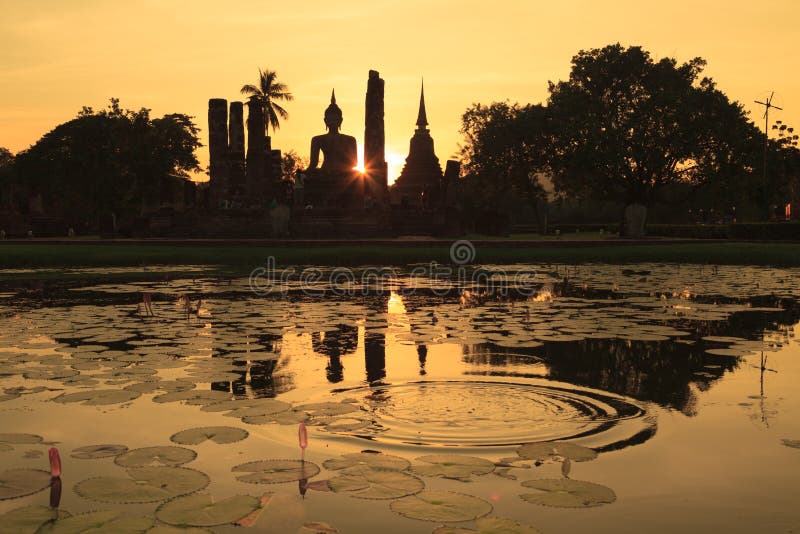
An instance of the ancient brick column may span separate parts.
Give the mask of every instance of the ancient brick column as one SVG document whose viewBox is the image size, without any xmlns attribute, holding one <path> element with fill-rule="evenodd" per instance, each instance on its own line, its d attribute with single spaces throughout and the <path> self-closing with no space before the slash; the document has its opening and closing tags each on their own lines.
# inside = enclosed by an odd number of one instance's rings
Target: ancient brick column
<svg viewBox="0 0 800 534">
<path fill-rule="evenodd" d="M 229 178 L 229 167 L 227 155 L 228 145 L 227 118 L 227 100 L 215 98 L 209 100 L 208 120 L 209 126 L 209 153 L 210 159 L 209 164 L 210 186 L 212 202 L 212 208 L 218 208 L 227 195 Z"/>
<path fill-rule="evenodd" d="M 251 198 L 252 203 L 263 203 L 263 183 L 266 159 L 266 142 L 264 126 L 264 113 L 263 104 L 255 97 L 249 97 L 248 106 L 247 131 L 248 135 L 246 163 L 246 175 L 247 191 Z"/>
<path fill-rule="evenodd" d="M 367 194 L 371 195 L 374 200 L 382 204 L 386 201 L 388 193 L 388 170 L 385 155 L 384 106 L 384 82 L 377 71 L 370 70 L 369 74 L 365 108 L 364 156 Z"/>
<path fill-rule="evenodd" d="M 245 175 L 245 143 L 243 113 L 243 106 L 242 102 L 231 102 L 230 106 L 228 157 L 230 168 L 230 175 L 229 180 L 231 188 L 243 191 L 246 189 Z"/>
</svg>

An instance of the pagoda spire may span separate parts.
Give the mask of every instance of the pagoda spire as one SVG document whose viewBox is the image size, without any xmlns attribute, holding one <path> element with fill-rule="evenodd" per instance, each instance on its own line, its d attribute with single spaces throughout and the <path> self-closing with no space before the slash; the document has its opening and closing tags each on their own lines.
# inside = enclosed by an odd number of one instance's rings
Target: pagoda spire
<svg viewBox="0 0 800 534">
<path fill-rule="evenodd" d="M 420 104 L 419 108 L 418 117 L 416 124 L 419 130 L 425 129 L 428 124 L 426 113 L 424 97 L 424 80 L 423 78 L 421 89 Z"/>
</svg>

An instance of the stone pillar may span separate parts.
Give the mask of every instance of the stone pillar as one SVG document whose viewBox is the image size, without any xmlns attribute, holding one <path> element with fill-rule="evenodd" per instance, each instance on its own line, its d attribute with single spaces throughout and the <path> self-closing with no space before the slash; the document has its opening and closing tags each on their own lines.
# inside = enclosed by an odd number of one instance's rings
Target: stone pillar
<svg viewBox="0 0 800 534">
<path fill-rule="evenodd" d="M 375 201 L 382 204 L 388 199 L 388 168 L 385 158 L 384 102 L 384 81 L 376 71 L 370 69 L 366 96 L 365 117 L 364 154 L 366 187 L 366 193 L 372 196 Z"/>
<path fill-rule="evenodd" d="M 245 176 L 245 141 L 243 115 L 243 102 L 231 102 L 230 107 L 228 156 L 230 169 L 230 173 L 229 180 L 231 188 L 242 190 L 246 189 Z"/>
<path fill-rule="evenodd" d="M 264 126 L 264 113 L 263 106 L 256 97 L 250 97 L 248 104 L 247 131 L 248 135 L 246 163 L 246 176 L 247 190 L 251 203 L 259 204 L 263 202 L 263 181 L 265 170 L 266 148 L 266 140 Z"/>
<path fill-rule="evenodd" d="M 208 120 L 209 126 L 209 165 L 210 185 L 212 201 L 212 208 L 218 208 L 227 196 L 229 181 L 229 168 L 227 156 L 228 147 L 227 116 L 227 100 L 215 98 L 209 100 Z"/>
</svg>

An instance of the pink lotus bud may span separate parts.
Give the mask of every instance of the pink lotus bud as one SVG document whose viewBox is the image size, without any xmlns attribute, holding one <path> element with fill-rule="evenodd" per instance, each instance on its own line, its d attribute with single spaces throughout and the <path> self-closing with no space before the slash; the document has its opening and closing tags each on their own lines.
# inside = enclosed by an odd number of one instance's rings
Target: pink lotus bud
<svg viewBox="0 0 800 534">
<path fill-rule="evenodd" d="M 57 448 L 53 447 L 49 449 L 49 456 L 51 476 L 55 478 L 60 477 L 61 473 L 61 463 L 59 453 Z"/>
<path fill-rule="evenodd" d="M 298 430 L 299 444 L 302 449 L 307 448 L 308 444 L 307 429 L 305 423 L 300 422 Z"/>
<path fill-rule="evenodd" d="M 304 459 L 304 452 L 308 445 L 308 441 L 306 425 L 302 421 L 298 428 L 298 433 L 299 443 L 301 450 L 301 459 L 305 460 Z"/>
</svg>

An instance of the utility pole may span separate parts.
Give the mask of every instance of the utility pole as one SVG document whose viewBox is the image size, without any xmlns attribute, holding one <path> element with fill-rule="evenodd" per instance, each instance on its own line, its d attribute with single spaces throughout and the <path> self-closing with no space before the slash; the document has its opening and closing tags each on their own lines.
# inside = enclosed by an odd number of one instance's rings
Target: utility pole
<svg viewBox="0 0 800 534">
<path fill-rule="evenodd" d="M 771 103 L 774 96 L 774 90 L 768 99 L 764 102 L 756 100 L 755 103 L 766 107 L 764 115 L 765 121 L 765 143 L 764 150 L 763 173 L 763 184 L 766 188 L 767 182 L 767 158 L 768 152 L 769 130 L 769 112 L 772 107 L 777 110 L 781 110 L 783 109 Z"/>
</svg>

